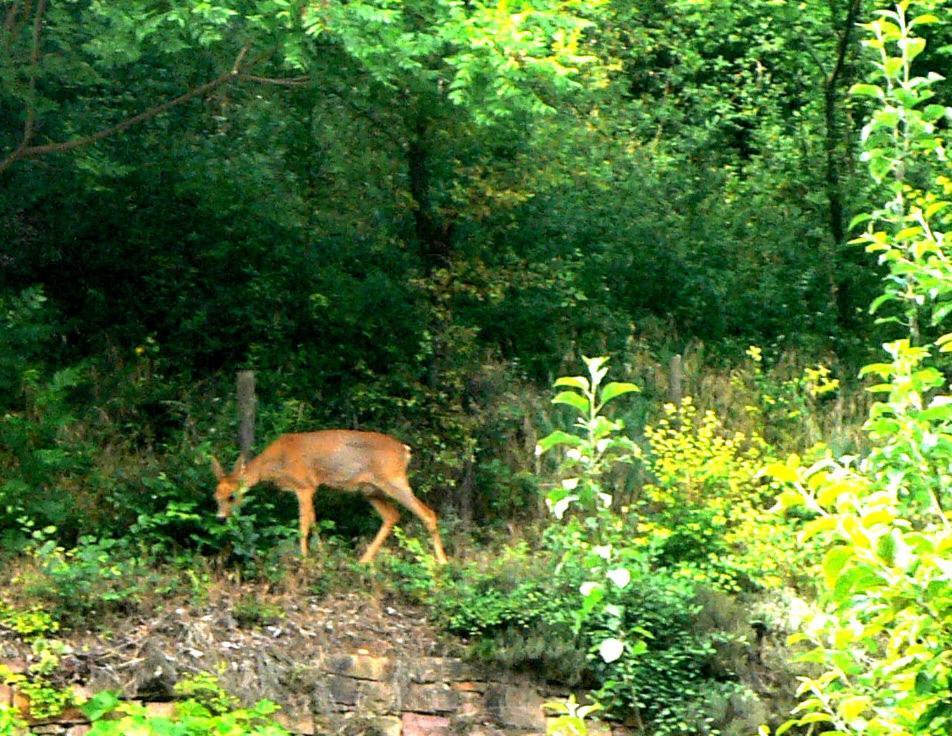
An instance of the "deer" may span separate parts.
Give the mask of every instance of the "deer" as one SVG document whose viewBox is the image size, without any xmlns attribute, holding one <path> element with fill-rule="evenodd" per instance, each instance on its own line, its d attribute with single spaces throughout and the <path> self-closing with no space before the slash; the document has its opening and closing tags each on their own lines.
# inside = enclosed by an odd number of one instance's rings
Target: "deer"
<svg viewBox="0 0 952 736">
<path fill-rule="evenodd" d="M 409 510 L 423 522 L 430 535 L 437 562 L 444 565 L 447 561 L 439 531 L 436 513 L 414 495 L 407 477 L 407 469 L 411 456 L 411 448 L 392 436 L 377 432 L 332 429 L 311 432 L 282 434 L 253 459 L 247 460 L 242 453 L 230 473 L 225 473 L 216 458 L 211 458 L 212 469 L 218 482 L 214 494 L 220 518 L 227 518 L 249 489 L 260 482 L 268 482 L 297 496 L 299 508 L 300 551 L 303 558 L 308 557 L 308 536 L 315 517 L 313 498 L 318 487 L 322 485 L 338 491 L 361 492 L 383 520 L 378 532 L 359 560 L 361 564 L 370 564 L 402 515 L 393 502 Z"/>
</svg>

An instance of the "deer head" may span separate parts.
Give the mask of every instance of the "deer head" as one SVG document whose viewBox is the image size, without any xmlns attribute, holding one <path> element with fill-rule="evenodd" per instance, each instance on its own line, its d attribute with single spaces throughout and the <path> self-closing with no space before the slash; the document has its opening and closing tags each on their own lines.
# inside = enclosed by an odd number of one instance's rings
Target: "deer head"
<svg viewBox="0 0 952 736">
<path fill-rule="evenodd" d="M 245 463 L 243 455 L 236 462 L 231 472 L 226 474 L 216 458 L 211 457 L 211 466 L 217 480 L 217 484 L 214 494 L 218 509 L 217 517 L 223 519 L 229 517 L 234 506 L 239 503 L 247 490 L 247 485 L 244 480 Z"/>
</svg>

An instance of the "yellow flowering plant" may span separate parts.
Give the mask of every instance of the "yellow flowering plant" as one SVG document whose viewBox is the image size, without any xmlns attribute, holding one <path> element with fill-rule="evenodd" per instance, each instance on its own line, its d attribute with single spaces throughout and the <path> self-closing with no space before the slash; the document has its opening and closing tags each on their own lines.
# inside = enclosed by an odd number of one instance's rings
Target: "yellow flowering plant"
<svg viewBox="0 0 952 736">
<path fill-rule="evenodd" d="M 769 447 L 760 435 L 729 431 L 714 411 L 700 412 L 689 396 L 679 406 L 665 405 L 663 419 L 644 430 L 649 448 L 645 462 L 653 481 L 644 487 L 637 526 L 638 543 L 652 550 L 660 564 L 671 567 L 676 574 L 732 592 L 747 587 L 777 587 L 785 580 L 796 552 L 791 522 L 770 512 L 776 489 L 760 472 L 769 457 Z"/>
</svg>

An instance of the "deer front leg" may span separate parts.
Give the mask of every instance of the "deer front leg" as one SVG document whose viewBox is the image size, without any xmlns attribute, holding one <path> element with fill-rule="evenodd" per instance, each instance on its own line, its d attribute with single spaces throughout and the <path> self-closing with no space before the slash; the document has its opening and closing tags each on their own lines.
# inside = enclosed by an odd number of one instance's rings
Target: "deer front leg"
<svg viewBox="0 0 952 736">
<path fill-rule="evenodd" d="M 315 516 L 313 502 L 314 489 L 293 489 L 297 496 L 299 505 L 299 517 L 300 549 L 302 557 L 307 557 L 308 553 L 308 543 L 309 531 L 315 520 Z"/>
</svg>

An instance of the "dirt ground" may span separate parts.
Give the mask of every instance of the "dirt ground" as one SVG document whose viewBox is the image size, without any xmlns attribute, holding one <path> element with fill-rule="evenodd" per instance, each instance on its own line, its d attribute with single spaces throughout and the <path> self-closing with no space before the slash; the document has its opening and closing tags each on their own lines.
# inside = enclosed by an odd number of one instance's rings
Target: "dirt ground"
<svg viewBox="0 0 952 736">
<path fill-rule="evenodd" d="M 61 631 L 56 636 L 67 644 L 56 679 L 59 684 L 81 684 L 91 690 L 114 689 L 134 697 L 168 697 L 176 680 L 199 671 L 217 672 L 227 688 L 250 699 L 278 696 L 296 672 L 315 665 L 330 651 L 380 656 L 399 656 L 405 659 L 460 655 L 463 644 L 440 635 L 427 621 L 422 610 L 395 600 L 367 592 L 335 593 L 324 597 L 303 593 L 273 594 L 246 586 L 229 589 L 218 586 L 201 605 L 190 604 L 186 599 L 160 602 L 153 611 L 139 610 L 125 617 L 113 616 L 104 629 Z M 29 646 L 11 631 L 0 630 L 0 660 L 26 666 L 32 658 Z"/>
</svg>

